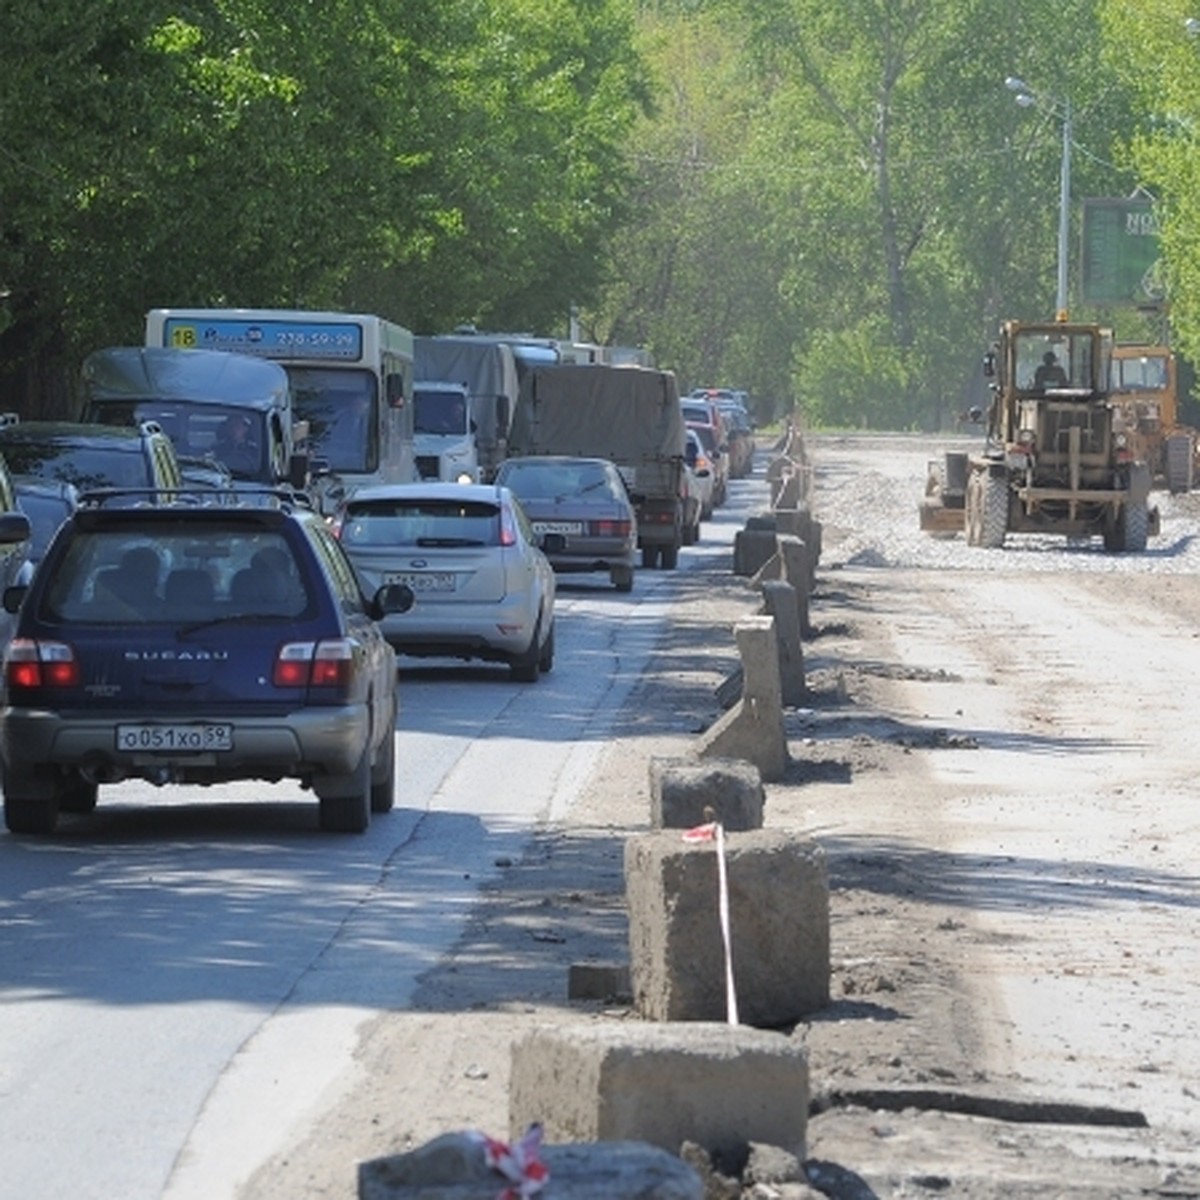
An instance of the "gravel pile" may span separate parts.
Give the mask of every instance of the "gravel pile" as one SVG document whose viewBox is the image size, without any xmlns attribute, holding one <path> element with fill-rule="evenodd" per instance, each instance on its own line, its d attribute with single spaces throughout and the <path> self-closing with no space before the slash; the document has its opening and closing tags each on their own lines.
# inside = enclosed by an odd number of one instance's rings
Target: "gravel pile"
<svg viewBox="0 0 1200 1200">
<path fill-rule="evenodd" d="M 918 507 L 923 497 L 929 460 L 940 458 L 947 449 L 975 449 L 978 444 L 908 435 L 810 435 L 806 438 L 815 472 L 814 511 L 825 527 L 824 566 L 894 567 L 986 571 L 1061 571 L 1066 569 L 1096 573 L 1149 574 L 1192 574 L 1200 572 L 1200 491 L 1176 496 L 1164 491 L 1152 492 L 1151 503 L 1160 509 L 1161 531 L 1143 554 L 1108 554 L 1099 537 L 1076 541 L 1059 536 L 1012 534 L 1001 551 L 968 547 L 962 535 L 932 535 L 919 530 Z M 864 455 L 883 465 L 881 470 L 862 470 Z"/>
</svg>

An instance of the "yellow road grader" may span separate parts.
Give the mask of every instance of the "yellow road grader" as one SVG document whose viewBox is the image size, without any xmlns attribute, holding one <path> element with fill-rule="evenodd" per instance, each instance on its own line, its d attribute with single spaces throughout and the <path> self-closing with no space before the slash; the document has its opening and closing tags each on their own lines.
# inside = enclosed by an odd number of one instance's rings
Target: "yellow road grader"
<svg viewBox="0 0 1200 1200">
<path fill-rule="evenodd" d="M 1003 322 L 998 341 L 985 357 L 984 368 L 993 395 L 986 418 L 985 445 L 977 452 L 952 452 L 932 464 L 919 510 L 921 529 L 938 535 L 963 531 L 970 546 L 1001 548 L 1010 533 L 1058 534 L 1073 538 L 1102 537 L 1106 550 L 1140 552 L 1159 530 L 1159 513 L 1148 501 L 1153 477 L 1135 439 L 1124 426 L 1111 391 L 1112 331 L 1104 326 L 1060 321 L 1038 323 L 1013 321 Z"/>
</svg>

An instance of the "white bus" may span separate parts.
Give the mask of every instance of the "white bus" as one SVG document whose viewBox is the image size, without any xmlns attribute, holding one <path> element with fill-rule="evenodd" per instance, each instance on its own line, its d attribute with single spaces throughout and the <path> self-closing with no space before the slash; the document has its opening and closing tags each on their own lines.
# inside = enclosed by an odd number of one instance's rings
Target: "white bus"
<svg viewBox="0 0 1200 1200">
<path fill-rule="evenodd" d="M 147 314 L 146 345 L 153 346 L 212 349 L 250 354 L 280 362 L 289 376 L 296 419 L 308 422 L 308 447 L 323 510 L 333 508 L 343 496 L 367 484 L 415 481 L 416 477 L 412 399 L 414 341 L 411 331 L 373 315 L 266 309 L 198 309 L 166 308 L 152 310 Z"/>
</svg>

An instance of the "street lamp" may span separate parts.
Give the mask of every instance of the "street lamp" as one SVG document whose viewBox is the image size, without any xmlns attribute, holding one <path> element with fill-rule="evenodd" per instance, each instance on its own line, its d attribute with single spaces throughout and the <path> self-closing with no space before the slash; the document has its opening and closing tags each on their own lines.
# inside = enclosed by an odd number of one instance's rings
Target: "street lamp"
<svg viewBox="0 0 1200 1200">
<path fill-rule="evenodd" d="M 1069 234 L 1072 119 L 1069 100 L 1035 93 L 1022 79 L 1009 75 L 1005 80 L 1005 86 L 1015 93 L 1016 102 L 1023 107 L 1043 106 L 1062 121 L 1062 140 L 1058 242 L 1058 269 L 1056 303 L 1056 314 L 1059 319 L 1065 319 L 1067 314 L 1068 248 Z"/>
</svg>

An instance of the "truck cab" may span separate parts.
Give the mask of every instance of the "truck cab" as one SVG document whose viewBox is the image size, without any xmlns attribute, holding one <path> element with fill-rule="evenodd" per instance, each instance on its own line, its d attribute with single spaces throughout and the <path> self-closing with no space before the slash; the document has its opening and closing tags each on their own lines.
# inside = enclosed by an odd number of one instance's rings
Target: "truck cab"
<svg viewBox="0 0 1200 1200">
<path fill-rule="evenodd" d="M 288 377 L 278 364 L 226 351 L 156 347 L 109 347 L 92 352 L 83 363 L 84 423 L 114 426 L 135 426 L 151 420 L 168 436 L 181 463 L 215 461 L 228 469 L 235 488 L 288 485 L 301 490 L 308 483 L 307 424 L 294 420 Z"/>
<path fill-rule="evenodd" d="M 423 480 L 439 480 L 449 482 L 476 483 L 482 481 L 475 436 L 476 426 L 471 414 L 471 399 L 465 384 L 437 381 L 419 381 L 414 386 L 414 450 L 418 475 Z"/>
</svg>

